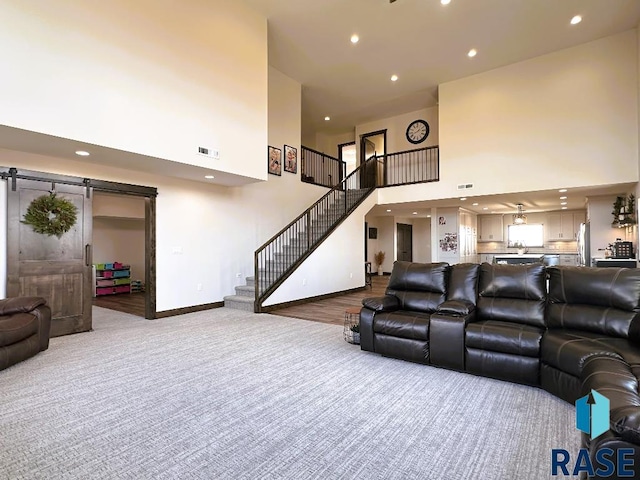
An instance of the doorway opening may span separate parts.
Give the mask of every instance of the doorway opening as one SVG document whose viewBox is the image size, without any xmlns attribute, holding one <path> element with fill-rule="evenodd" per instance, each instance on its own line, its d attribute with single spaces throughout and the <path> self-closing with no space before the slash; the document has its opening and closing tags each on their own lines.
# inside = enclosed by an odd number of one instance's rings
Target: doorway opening
<svg viewBox="0 0 640 480">
<path fill-rule="evenodd" d="M 355 141 L 347 143 L 341 144 L 338 145 L 338 156 L 339 160 L 343 161 L 345 166 L 345 177 L 355 170 L 357 166 L 356 145 Z"/>
<path fill-rule="evenodd" d="M 146 246 L 145 237 L 145 201 L 143 197 L 103 192 L 94 192 L 92 207 L 93 227 L 92 245 L 93 269 L 92 273 L 93 305 L 130 314 L 141 317 L 145 317 L 145 293 L 147 282 L 145 271 Z M 112 269 L 101 270 L 107 267 Z"/>
<path fill-rule="evenodd" d="M 386 129 L 361 135 L 360 142 L 360 146 L 359 165 L 361 165 L 374 156 L 386 156 L 387 133 Z M 361 185 L 381 185 L 384 180 L 384 173 L 382 169 L 383 162 L 378 162 L 377 165 L 366 166 L 362 171 L 361 176 Z M 378 181 L 376 183 L 376 177 Z"/>
<path fill-rule="evenodd" d="M 411 224 L 407 224 L 397 223 L 397 260 L 412 262 L 413 260 L 413 228 Z"/>
</svg>

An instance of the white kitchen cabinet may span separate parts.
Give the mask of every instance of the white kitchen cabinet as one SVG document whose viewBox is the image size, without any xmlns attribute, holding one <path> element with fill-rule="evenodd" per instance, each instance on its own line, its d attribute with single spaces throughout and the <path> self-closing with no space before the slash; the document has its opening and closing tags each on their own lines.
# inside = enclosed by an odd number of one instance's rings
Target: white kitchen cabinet
<svg viewBox="0 0 640 480">
<path fill-rule="evenodd" d="M 479 227 L 478 242 L 500 242 L 504 241 L 504 236 L 503 215 L 480 215 L 478 218 Z"/>
<path fill-rule="evenodd" d="M 585 212 L 553 212 L 547 214 L 545 227 L 546 233 L 546 237 L 548 241 L 576 241 L 579 229 L 579 225 L 584 222 L 585 216 Z"/>
<path fill-rule="evenodd" d="M 459 232 L 460 260 L 461 263 L 473 263 L 477 262 L 477 216 L 470 212 L 460 211 L 459 218 L 460 231 Z"/>
</svg>

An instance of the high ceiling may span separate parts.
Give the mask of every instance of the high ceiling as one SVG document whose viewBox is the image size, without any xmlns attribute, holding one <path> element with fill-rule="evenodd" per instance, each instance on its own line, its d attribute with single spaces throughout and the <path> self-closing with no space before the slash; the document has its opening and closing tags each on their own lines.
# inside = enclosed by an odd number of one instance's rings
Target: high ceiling
<svg viewBox="0 0 640 480">
<path fill-rule="evenodd" d="M 269 64 L 302 84 L 302 113 L 303 135 L 316 132 L 339 133 L 351 131 L 358 124 L 436 105 L 438 100 L 438 85 L 447 82 L 635 28 L 640 24 L 640 0 L 452 0 L 446 7 L 436 0 L 351 0 L 244 0 L 268 18 Z M 582 15 L 583 21 L 577 25 L 569 24 L 573 15 Z M 361 40 L 355 46 L 349 39 L 355 32 Z M 471 59 L 466 54 L 472 48 L 477 49 L 478 55 Z M 399 77 L 396 83 L 389 80 L 393 73 Z"/>
</svg>

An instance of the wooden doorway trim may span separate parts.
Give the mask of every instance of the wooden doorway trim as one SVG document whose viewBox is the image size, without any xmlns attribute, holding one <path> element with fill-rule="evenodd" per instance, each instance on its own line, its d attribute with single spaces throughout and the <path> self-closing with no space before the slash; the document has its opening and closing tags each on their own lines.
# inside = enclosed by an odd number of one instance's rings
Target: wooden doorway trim
<svg viewBox="0 0 640 480">
<path fill-rule="evenodd" d="M 0 167 L 0 178 L 9 180 L 8 190 L 15 186 L 17 179 L 41 181 L 51 183 L 71 185 L 86 186 L 89 192 L 93 191 L 131 195 L 145 198 L 145 273 L 146 277 L 145 300 L 145 319 L 157 319 L 156 304 L 156 206 L 157 188 L 102 180 L 61 175 L 43 172 L 20 170 L 14 167 Z"/>
</svg>

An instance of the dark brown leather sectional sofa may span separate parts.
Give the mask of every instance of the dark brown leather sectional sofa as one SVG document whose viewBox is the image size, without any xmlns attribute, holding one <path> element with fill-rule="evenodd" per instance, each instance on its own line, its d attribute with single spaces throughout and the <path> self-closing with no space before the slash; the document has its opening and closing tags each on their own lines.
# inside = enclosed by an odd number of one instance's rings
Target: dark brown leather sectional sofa
<svg viewBox="0 0 640 480">
<path fill-rule="evenodd" d="M 16 297 L 0 300 L 0 371 L 8 367 L 33 356 L 39 352 L 47 349 L 49 345 L 51 310 L 46 304 L 45 299 L 38 297 Z"/>
<path fill-rule="evenodd" d="M 545 266 L 539 264 L 519 265 L 465 264 L 449 265 L 445 263 L 421 264 L 397 261 L 394 265 L 385 297 L 365 298 L 360 315 L 361 348 L 387 356 L 539 387 L 571 403 L 595 390 L 610 400 L 610 430 L 592 440 L 584 433 L 582 446 L 587 449 L 595 469 L 604 471 L 606 466 L 598 462 L 597 453 L 600 448 L 633 449 L 634 479 L 640 477 L 640 269 Z M 619 478 L 614 475 L 599 477 L 590 478 Z"/>
</svg>

